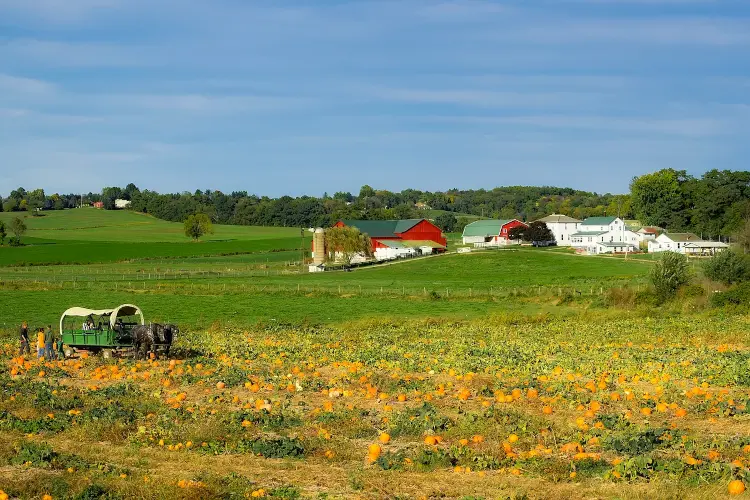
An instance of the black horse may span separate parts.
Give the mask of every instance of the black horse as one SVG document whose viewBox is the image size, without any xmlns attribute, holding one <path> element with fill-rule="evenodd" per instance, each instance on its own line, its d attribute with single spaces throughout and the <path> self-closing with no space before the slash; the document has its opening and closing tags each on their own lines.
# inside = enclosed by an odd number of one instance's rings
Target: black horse
<svg viewBox="0 0 750 500">
<path fill-rule="evenodd" d="M 163 325 L 156 323 L 151 323 L 148 325 L 138 325 L 133 328 L 132 332 L 135 354 L 136 359 L 146 359 L 153 353 L 154 357 L 158 358 L 158 349 L 161 348 L 166 356 L 168 356 L 171 345 L 176 334 L 179 334 L 179 328 L 175 325 L 171 324 Z"/>
<path fill-rule="evenodd" d="M 161 347 L 166 357 L 168 357 L 170 349 L 176 335 L 179 334 L 179 328 L 173 324 L 167 324 L 165 325 L 155 324 L 156 332 L 155 338 L 156 346 Z"/>
</svg>

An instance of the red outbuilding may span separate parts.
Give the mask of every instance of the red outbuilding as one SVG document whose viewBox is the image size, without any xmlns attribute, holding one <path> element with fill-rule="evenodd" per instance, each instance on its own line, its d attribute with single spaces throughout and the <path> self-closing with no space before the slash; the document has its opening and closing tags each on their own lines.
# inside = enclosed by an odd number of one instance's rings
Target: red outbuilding
<svg viewBox="0 0 750 500">
<path fill-rule="evenodd" d="M 447 244 L 447 239 L 440 228 L 426 219 L 409 219 L 405 220 L 339 220 L 333 227 L 354 227 L 371 238 L 374 251 L 380 248 L 388 248 L 398 243 L 412 248 L 423 247 L 430 247 L 435 252 L 445 251 Z"/>
</svg>

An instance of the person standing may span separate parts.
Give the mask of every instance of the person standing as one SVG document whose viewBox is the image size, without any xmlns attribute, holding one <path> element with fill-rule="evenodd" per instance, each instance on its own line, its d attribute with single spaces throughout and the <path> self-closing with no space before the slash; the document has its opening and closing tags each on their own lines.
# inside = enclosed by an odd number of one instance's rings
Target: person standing
<svg viewBox="0 0 750 500">
<path fill-rule="evenodd" d="M 62 334 L 59 334 L 61 335 L 57 338 L 56 347 L 57 353 L 57 357 L 62 360 L 66 359 L 65 358 L 64 345 Z"/>
<path fill-rule="evenodd" d="M 45 352 L 44 354 L 47 361 L 53 360 L 55 358 L 55 354 L 53 348 L 53 333 L 51 325 L 48 325 L 44 335 L 44 346 Z"/>
<path fill-rule="evenodd" d="M 45 344 L 45 333 L 43 328 L 38 328 L 37 333 L 37 359 L 41 358 L 44 354 Z"/>
<path fill-rule="evenodd" d="M 27 322 L 24 320 L 19 330 L 20 342 L 19 356 L 26 354 L 30 354 L 30 347 L 28 333 L 28 329 Z"/>
</svg>

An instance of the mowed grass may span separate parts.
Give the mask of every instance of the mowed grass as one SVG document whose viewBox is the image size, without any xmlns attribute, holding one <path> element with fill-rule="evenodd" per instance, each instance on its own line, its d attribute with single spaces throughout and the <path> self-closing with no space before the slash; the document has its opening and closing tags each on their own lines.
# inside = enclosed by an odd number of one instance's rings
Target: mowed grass
<svg viewBox="0 0 750 500">
<path fill-rule="evenodd" d="M 317 292 L 309 293 L 280 292 L 226 293 L 218 291 L 213 294 L 183 295 L 164 293 L 138 293 L 99 289 L 37 290 L 0 290 L 0 329 L 10 330 L 25 320 L 35 326 L 50 324 L 57 325 L 63 311 L 74 306 L 93 308 L 109 307 L 125 303 L 136 303 L 143 311 L 147 321 L 178 323 L 183 328 L 199 329 L 208 327 L 215 322 L 249 326 L 259 323 L 295 325 L 340 323 L 359 319 L 406 318 L 443 318 L 451 320 L 461 320 L 509 313 L 566 315 L 575 313 L 575 307 L 556 305 L 557 299 L 549 298 L 544 303 L 482 298 L 455 300 L 433 300 L 420 295 L 402 297 L 343 295 Z"/>
<path fill-rule="evenodd" d="M 22 247 L 0 247 L 0 267 L 7 266 L 57 264 L 89 264 L 143 259 L 188 259 L 193 257 L 259 253 L 270 254 L 284 250 L 296 250 L 303 245 L 301 238 L 269 238 L 226 241 L 206 241 L 196 242 L 186 241 L 182 243 L 159 242 L 139 243 L 95 241 L 61 241 L 25 240 L 30 244 Z M 309 246 L 310 238 L 305 238 L 304 245 Z M 80 272 L 86 274 L 86 269 L 82 268 Z"/>
<path fill-rule="evenodd" d="M 381 267 L 362 268 L 351 272 L 318 273 L 305 276 L 304 283 L 331 283 L 381 287 L 396 287 L 401 286 L 422 287 L 438 291 L 445 288 L 470 288 L 541 286 L 583 286 L 622 283 L 644 283 L 650 267 L 648 263 L 580 256 L 528 248 L 446 255 L 395 263 Z M 295 277 L 283 276 L 274 279 L 292 281 Z"/>
<path fill-rule="evenodd" d="M 127 210 L 108 211 L 86 207 L 61 211 L 46 211 L 42 217 L 35 217 L 25 212 L 14 213 L 0 212 L 0 220 L 9 223 L 14 217 L 21 216 L 28 227 L 27 237 L 38 238 L 46 240 L 64 240 L 137 243 L 141 242 L 172 242 L 183 243 L 188 241 L 181 223 L 164 221 L 147 215 Z M 249 226 L 214 225 L 214 234 L 203 236 L 202 241 L 258 240 L 290 238 L 295 237 L 300 240 L 300 228 L 261 227 Z"/>
</svg>

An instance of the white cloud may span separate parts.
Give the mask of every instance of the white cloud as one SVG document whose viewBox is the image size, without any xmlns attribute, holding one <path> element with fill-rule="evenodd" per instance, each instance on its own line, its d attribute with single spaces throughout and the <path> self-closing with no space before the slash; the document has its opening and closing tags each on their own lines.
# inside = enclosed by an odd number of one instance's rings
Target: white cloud
<svg viewBox="0 0 750 500">
<path fill-rule="evenodd" d="M 55 92 L 57 88 L 55 84 L 43 80 L 4 74 L 0 73 L 0 93 L 29 94 L 51 94 Z"/>
</svg>

